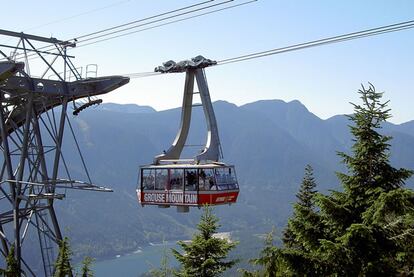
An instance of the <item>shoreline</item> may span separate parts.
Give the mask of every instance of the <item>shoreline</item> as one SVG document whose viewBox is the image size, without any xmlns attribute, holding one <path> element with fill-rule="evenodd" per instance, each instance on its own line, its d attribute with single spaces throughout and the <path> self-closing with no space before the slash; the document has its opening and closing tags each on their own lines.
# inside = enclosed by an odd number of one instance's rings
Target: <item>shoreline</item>
<svg viewBox="0 0 414 277">
<path fill-rule="evenodd" d="M 138 246 L 138 248 L 133 250 L 128 251 L 123 253 L 119 253 L 119 252 L 109 256 L 98 258 L 93 258 L 95 259 L 94 264 L 109 261 L 115 260 L 123 257 L 140 254 L 145 252 L 144 249 L 148 247 L 159 247 L 164 245 L 167 246 L 177 245 L 178 240 L 179 241 L 185 241 L 183 242 L 191 241 L 191 238 L 184 238 L 180 239 L 172 240 L 160 241 L 148 242 L 147 244 Z M 225 232 L 217 232 L 216 237 L 229 240 L 231 241 L 231 236 L 233 232 L 234 231 L 229 231 Z"/>
<path fill-rule="evenodd" d="M 166 245 L 166 246 L 175 244 L 179 241 L 181 241 L 181 239 L 179 240 L 170 241 L 158 242 L 148 242 L 148 244 L 144 245 L 138 246 L 138 248 L 132 251 L 124 252 L 125 253 L 120 253 L 109 256 L 98 258 L 92 257 L 96 260 L 94 260 L 94 264 L 103 262 L 115 260 L 120 258 L 137 254 L 144 253 L 144 249 L 148 247 L 157 247 L 161 246 Z M 81 262 L 80 260 L 79 265 Z"/>
</svg>

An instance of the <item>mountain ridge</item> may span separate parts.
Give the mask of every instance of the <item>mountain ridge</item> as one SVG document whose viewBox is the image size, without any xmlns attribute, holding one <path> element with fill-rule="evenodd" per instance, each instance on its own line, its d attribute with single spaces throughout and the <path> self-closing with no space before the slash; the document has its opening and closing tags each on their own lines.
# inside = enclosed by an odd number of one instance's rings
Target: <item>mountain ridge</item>
<svg viewBox="0 0 414 277">
<path fill-rule="evenodd" d="M 74 250 L 79 256 L 107 257 L 135 250 L 140 245 L 156 241 L 190 238 L 199 215 L 198 209 L 192 209 L 189 214 L 177 214 L 175 209 L 158 209 L 154 207 L 139 207 L 136 197 L 138 166 L 152 162 L 153 157 L 169 147 L 176 136 L 180 118 L 181 108 L 141 113 L 124 111 L 119 104 L 116 111 L 104 109 L 87 109 L 71 120 L 92 178 L 97 184 L 112 185 L 114 193 L 68 192 L 68 199 L 57 203 L 56 208 L 61 220 L 62 230 L 70 230 L 68 234 L 72 239 Z M 299 101 L 263 100 L 240 106 L 224 101 L 213 102 L 219 128 L 219 133 L 226 161 L 235 165 L 241 189 L 239 201 L 233 206 L 222 206 L 215 209 L 223 225 L 223 231 L 244 230 L 255 233 L 269 231 L 273 225 L 281 229 L 289 216 L 306 164 L 311 164 L 314 168 L 319 191 L 339 188 L 335 172 L 344 170 L 336 151 L 349 153 L 352 140 L 348 127 L 350 123 L 343 114 L 323 120 L 312 113 Z M 391 162 L 398 167 L 414 168 L 414 131 L 414 120 L 403 124 L 385 124 L 381 131 L 388 135 L 393 135 Z M 204 144 L 206 137 L 203 109 L 194 109 L 188 141 L 192 144 Z M 81 179 L 85 178 L 76 166 L 80 160 L 72 153 L 75 146 L 71 140 L 65 139 L 63 149 L 67 164 L 77 173 L 76 178 Z M 188 156 L 195 155 L 190 148 Z M 407 183 L 412 187 L 412 179 Z"/>
</svg>

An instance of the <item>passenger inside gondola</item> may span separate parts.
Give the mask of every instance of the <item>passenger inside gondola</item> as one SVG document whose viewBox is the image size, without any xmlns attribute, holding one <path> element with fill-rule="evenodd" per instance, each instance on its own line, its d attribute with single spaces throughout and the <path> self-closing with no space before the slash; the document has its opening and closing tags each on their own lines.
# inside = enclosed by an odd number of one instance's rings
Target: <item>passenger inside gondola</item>
<svg viewBox="0 0 414 277">
<path fill-rule="evenodd" d="M 183 190 L 183 170 L 181 169 L 171 169 L 170 172 L 170 184 L 171 190 Z"/>
<path fill-rule="evenodd" d="M 219 190 L 229 190 L 236 189 L 238 188 L 236 180 L 231 168 L 227 168 L 221 168 L 215 169 L 215 174 L 216 178 L 217 186 Z"/>
<path fill-rule="evenodd" d="M 205 182 L 205 186 L 206 190 L 217 190 L 216 182 L 215 181 L 214 170 L 212 169 L 205 169 L 205 176 L 206 174 Z"/>
<path fill-rule="evenodd" d="M 206 185 L 206 175 L 204 170 L 202 169 L 200 170 L 199 171 L 198 179 L 199 185 L 199 190 L 202 191 L 208 190 L 208 189 Z"/>
<path fill-rule="evenodd" d="M 142 190 L 155 190 L 196 191 L 215 191 L 234 190 L 238 189 L 238 186 L 234 172 L 231 167 L 221 167 L 219 168 L 204 168 L 200 169 L 194 168 L 183 169 L 178 168 L 172 169 L 144 169 L 142 172 Z"/>
<path fill-rule="evenodd" d="M 211 177 L 210 176 L 208 180 L 209 184 L 209 190 L 217 190 L 217 187 L 215 183 L 214 184 L 214 179 Z"/>
<path fill-rule="evenodd" d="M 196 191 L 197 189 L 197 170 L 195 169 L 191 169 L 189 170 L 185 170 L 186 172 L 186 179 L 185 190 L 188 191 Z"/>
<path fill-rule="evenodd" d="M 146 190 L 152 190 L 154 189 L 155 181 L 155 170 L 145 170 L 143 174 L 143 189 Z"/>
<path fill-rule="evenodd" d="M 168 171 L 165 169 L 157 169 L 156 171 L 155 186 L 155 190 L 164 190 L 166 189 L 166 185 L 168 177 Z"/>
</svg>

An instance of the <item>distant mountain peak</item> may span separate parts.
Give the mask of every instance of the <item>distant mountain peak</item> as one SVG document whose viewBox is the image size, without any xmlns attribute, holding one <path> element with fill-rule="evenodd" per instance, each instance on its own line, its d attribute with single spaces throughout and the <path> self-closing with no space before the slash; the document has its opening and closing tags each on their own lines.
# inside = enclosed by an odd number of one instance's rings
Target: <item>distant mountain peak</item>
<svg viewBox="0 0 414 277">
<path fill-rule="evenodd" d="M 100 110 L 101 110 L 117 112 L 126 113 L 152 113 L 157 111 L 153 108 L 149 106 L 142 106 L 135 104 L 128 104 L 108 103 L 103 103 L 96 108 Z"/>
<path fill-rule="evenodd" d="M 214 101 L 213 104 L 214 106 L 227 107 L 225 106 L 229 107 L 238 108 L 236 107 L 238 106 L 233 103 L 223 100 L 216 100 L 218 101 Z"/>
<path fill-rule="evenodd" d="M 287 111 L 292 112 L 306 113 L 310 113 L 309 111 L 304 104 L 303 104 L 298 100 L 294 100 L 287 102 L 283 100 L 277 99 L 270 99 L 268 100 L 261 100 L 246 104 L 240 107 L 242 107 L 242 108 L 258 110 L 277 110 L 287 112 Z"/>
<path fill-rule="evenodd" d="M 304 104 L 299 101 L 299 100 L 296 99 L 288 102 L 287 103 L 287 104 L 292 105 L 298 106 L 302 106 L 306 108 Z"/>
</svg>

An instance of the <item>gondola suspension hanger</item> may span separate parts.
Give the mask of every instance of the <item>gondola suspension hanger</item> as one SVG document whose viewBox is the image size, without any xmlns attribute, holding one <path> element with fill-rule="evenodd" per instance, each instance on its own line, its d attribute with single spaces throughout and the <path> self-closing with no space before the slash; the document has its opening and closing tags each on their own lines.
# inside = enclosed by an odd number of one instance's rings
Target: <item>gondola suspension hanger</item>
<svg viewBox="0 0 414 277">
<path fill-rule="evenodd" d="M 155 72 L 170 73 L 185 72 L 186 74 L 183 100 L 180 126 L 176 137 L 170 148 L 162 154 L 155 157 L 154 164 L 175 160 L 179 160 L 187 139 L 190 126 L 193 104 L 194 84 L 196 80 L 200 97 L 207 125 L 207 141 L 203 150 L 193 159 L 196 164 L 208 162 L 218 162 L 220 157 L 220 143 L 217 124 L 211 100 L 207 82 L 205 75 L 204 68 L 216 64 L 216 62 L 205 58 L 201 56 L 197 56 L 191 60 L 188 60 L 177 63 L 173 61 L 169 61 L 160 66 L 155 68 Z"/>
</svg>

